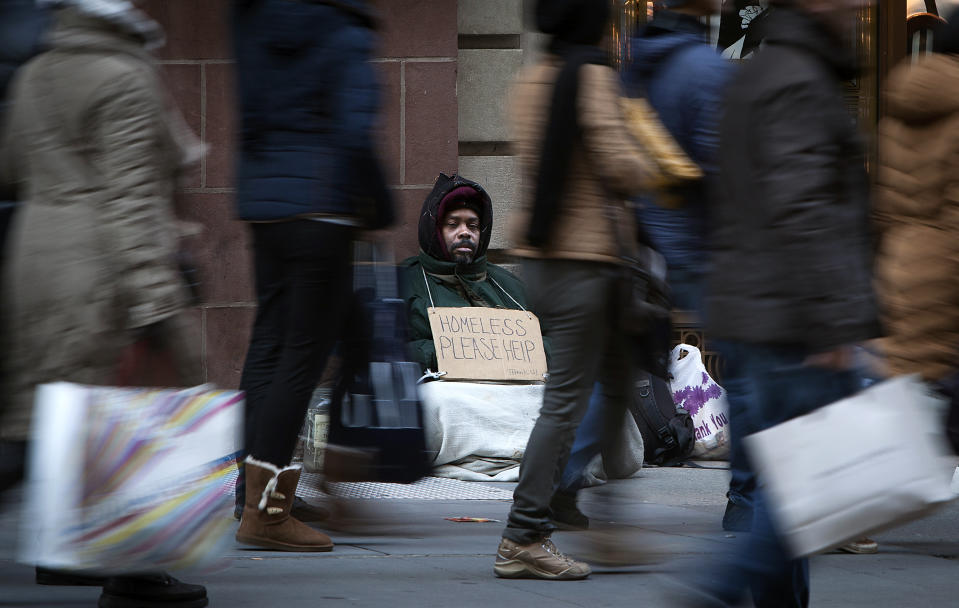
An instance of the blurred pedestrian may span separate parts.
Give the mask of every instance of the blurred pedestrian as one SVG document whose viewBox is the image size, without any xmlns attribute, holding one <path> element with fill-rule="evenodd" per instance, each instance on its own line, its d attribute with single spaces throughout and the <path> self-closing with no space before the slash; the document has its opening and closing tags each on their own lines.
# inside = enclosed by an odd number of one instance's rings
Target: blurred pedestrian
<svg viewBox="0 0 959 608">
<path fill-rule="evenodd" d="M 571 580 L 585 578 L 591 573 L 589 566 L 563 555 L 551 541 L 550 501 L 559 483 L 580 421 L 584 416 L 595 381 L 600 380 L 606 397 L 605 437 L 611 437 L 620 424 L 631 389 L 631 356 L 626 337 L 619 328 L 618 305 L 622 287 L 621 250 L 634 244 L 635 223 L 624 199 L 647 186 L 654 167 L 627 130 L 619 101 L 622 92 L 617 74 L 610 68 L 599 44 L 609 24 L 609 3 L 604 0 L 540 0 L 536 6 L 537 27 L 550 37 L 548 52 L 540 62 L 523 70 L 513 91 L 511 118 L 525 183 L 523 207 L 514 219 L 516 254 L 523 258 L 523 270 L 533 311 L 550 330 L 553 347 L 542 409 L 527 444 L 507 526 L 493 567 L 497 576 Z"/>
<path fill-rule="evenodd" d="M 0 437 L 5 444 L 26 447 L 36 385 L 58 381 L 109 386 L 120 381 L 120 363 L 142 340 L 173 355 L 180 381 L 190 385 L 202 381 L 194 335 L 184 316 L 189 298 L 177 265 L 178 237 L 172 198 L 179 173 L 199 158 L 200 147 L 166 99 L 157 68 L 147 49 L 163 42 L 159 26 L 125 0 L 43 0 L 41 4 L 57 8 L 47 50 L 22 67 L 12 83 L 0 150 L 0 181 L 12 184 L 22 201 L 10 232 L 3 277 L 4 400 Z M 100 606 L 164 605 L 206 606 L 205 588 L 182 583 L 163 574 L 111 578 L 106 583 Z M 38 570 L 38 582 L 57 584 L 103 583 L 101 578 Z"/>
<path fill-rule="evenodd" d="M 633 41 L 633 54 L 624 77 L 627 91 L 634 95 L 645 95 L 662 122 L 686 153 L 704 172 L 706 178 L 686 186 L 677 194 L 681 203 L 679 208 L 666 209 L 640 197 L 637 212 L 640 224 L 654 247 L 666 258 L 671 296 L 676 309 L 697 313 L 701 311 L 703 284 L 707 260 L 706 234 L 709 210 L 715 197 L 718 156 L 718 120 L 722 113 L 722 94 L 734 68 L 708 42 L 709 31 L 702 19 L 718 12 L 719 0 L 669 0 Z"/>
<path fill-rule="evenodd" d="M 941 389 L 952 401 L 949 429 L 955 450 L 959 451 L 959 258 L 959 193 L 955 181 L 959 165 L 959 8 L 949 15 L 948 23 L 935 32 L 933 54 L 924 56 L 912 65 L 903 64 L 890 75 L 886 91 L 887 113 L 880 124 L 880 161 L 876 218 L 880 239 L 877 267 L 877 282 L 887 336 L 880 342 L 889 374 L 918 374 Z"/>
<path fill-rule="evenodd" d="M 748 382 L 751 390 L 728 395 L 747 415 L 753 431 L 760 431 L 850 395 L 860 386 L 852 367 L 851 345 L 878 335 L 877 309 L 872 288 L 872 245 L 868 226 L 869 192 L 863 152 L 855 124 L 845 108 L 843 83 L 858 73 L 852 45 L 847 36 L 863 3 L 857 0 L 774 0 L 775 10 L 766 21 L 765 46 L 732 78 L 720 130 L 721 193 L 712 225 L 714 258 L 706 298 L 708 336 L 721 342 L 719 349 L 725 361 L 724 378 Z M 752 533 L 702 592 L 704 598 L 734 606 L 750 587 L 757 606 L 795 607 L 809 605 L 808 561 L 790 559 L 771 522 L 762 491 L 755 492 Z M 735 430 L 734 444 L 742 440 L 742 430 Z"/>
<path fill-rule="evenodd" d="M 248 455 L 237 491 L 237 503 L 243 507 L 237 541 L 265 548 L 292 551 L 330 551 L 333 545 L 329 537 L 291 516 L 301 468 L 289 466 L 312 393 L 343 327 L 351 292 L 351 244 L 357 227 L 384 227 L 393 220 L 390 199 L 374 151 L 378 93 L 372 58 L 375 41 L 373 17 L 365 1 L 235 0 L 235 37 L 241 125 L 236 197 L 238 214 L 251 228 L 257 309 L 241 382 L 247 398 L 245 445 Z"/>
<path fill-rule="evenodd" d="M 0 3 L 0 142 L 3 136 L 4 114 L 8 107 L 9 86 L 17 69 L 27 61 L 42 50 L 44 33 L 49 25 L 49 14 L 37 6 L 34 0 L 19 0 Z M 25 442 L 15 441 L 0 441 L 0 493 L 21 481 L 24 472 Z M 8 229 L 17 206 L 16 199 L 19 194 L 12 180 L 0 180 L 0 269 L 3 264 Z M 0 396 L 0 410 L 4 406 Z M 4 354 L 0 351 L 0 360 Z"/>
<path fill-rule="evenodd" d="M 49 19 L 46 11 L 39 8 L 34 0 L 9 0 L 0 4 L 0 125 L 2 125 L 6 99 L 9 85 L 17 68 L 42 50 L 42 37 L 48 26 Z M 6 233 L 15 208 L 15 192 L 9 191 L 9 183 L 5 189 L 0 189 L 0 264 L 2 264 Z"/>
</svg>

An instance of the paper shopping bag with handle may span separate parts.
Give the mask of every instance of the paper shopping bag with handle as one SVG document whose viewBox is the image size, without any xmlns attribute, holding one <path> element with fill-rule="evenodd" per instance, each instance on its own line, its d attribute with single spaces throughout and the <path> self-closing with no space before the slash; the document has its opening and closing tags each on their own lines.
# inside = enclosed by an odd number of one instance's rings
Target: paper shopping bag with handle
<svg viewBox="0 0 959 608">
<path fill-rule="evenodd" d="M 794 557 L 806 556 L 840 545 L 882 529 L 920 517 L 953 498 L 949 478 L 954 462 L 948 461 L 939 401 L 916 376 L 906 376 L 884 381 L 855 395 L 766 430 L 743 438 L 752 463 L 764 485 L 774 522 Z"/>
<path fill-rule="evenodd" d="M 37 388 L 34 433 L 28 467 L 20 556 L 23 561 L 48 567 L 114 573 L 133 573 L 168 569 L 209 568 L 224 565 L 226 550 L 232 546 L 232 484 L 228 482 L 241 446 L 243 393 L 202 386 L 185 389 L 153 389 L 88 386 L 62 382 L 43 385 Z"/>
</svg>

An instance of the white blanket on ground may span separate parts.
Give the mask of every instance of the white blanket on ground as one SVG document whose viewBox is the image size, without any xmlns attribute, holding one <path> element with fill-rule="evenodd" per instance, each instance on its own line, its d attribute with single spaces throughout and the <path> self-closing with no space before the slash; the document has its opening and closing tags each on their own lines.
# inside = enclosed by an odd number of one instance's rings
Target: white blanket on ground
<svg viewBox="0 0 959 608">
<path fill-rule="evenodd" d="M 420 395 L 423 406 L 427 449 L 434 454 L 434 475 L 469 481 L 517 481 L 519 465 L 542 402 L 544 388 L 543 384 L 502 384 L 435 381 L 420 385 Z M 629 477 L 642 468 L 644 447 L 641 434 L 631 415 L 625 413 L 622 442 L 611 452 L 605 473 L 612 478 Z M 586 471 L 591 485 L 605 478 L 602 461 L 598 456 Z"/>
</svg>

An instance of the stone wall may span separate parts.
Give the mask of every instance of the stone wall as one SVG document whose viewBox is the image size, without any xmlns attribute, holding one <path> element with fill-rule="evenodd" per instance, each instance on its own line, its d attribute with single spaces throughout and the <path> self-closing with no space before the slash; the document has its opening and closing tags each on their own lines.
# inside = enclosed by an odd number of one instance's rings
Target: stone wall
<svg viewBox="0 0 959 608">
<path fill-rule="evenodd" d="M 193 248 L 202 279 L 202 303 L 194 310 L 200 330 L 196 340 L 203 354 L 205 379 L 229 387 L 237 387 L 255 309 L 249 242 L 245 226 L 233 218 L 233 152 L 236 127 L 233 66 L 229 22 L 229 0 L 145 0 L 142 8 L 165 27 L 168 44 L 158 52 L 164 74 L 175 101 L 192 128 L 210 148 L 200 168 L 183 183 L 177 202 L 185 218 L 202 223 L 206 231 Z M 416 218 L 421 204 L 439 171 L 451 172 L 457 170 L 457 0 L 380 0 L 377 5 L 384 18 L 377 63 L 383 84 L 381 144 L 389 181 L 399 207 L 400 222 L 387 236 L 394 240 L 398 258 L 416 253 Z"/>
</svg>

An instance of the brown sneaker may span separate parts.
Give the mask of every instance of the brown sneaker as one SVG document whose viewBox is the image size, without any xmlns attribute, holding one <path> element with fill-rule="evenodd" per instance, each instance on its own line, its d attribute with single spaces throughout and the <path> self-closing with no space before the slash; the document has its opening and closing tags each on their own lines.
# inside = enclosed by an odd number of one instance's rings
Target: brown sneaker
<svg viewBox="0 0 959 608">
<path fill-rule="evenodd" d="M 499 545 L 493 571 L 497 576 L 505 578 L 537 578 L 551 580 L 581 580 L 591 575 L 591 568 L 584 562 L 577 562 L 561 553 L 549 538 L 527 545 L 520 545 L 504 537 Z"/>
</svg>

